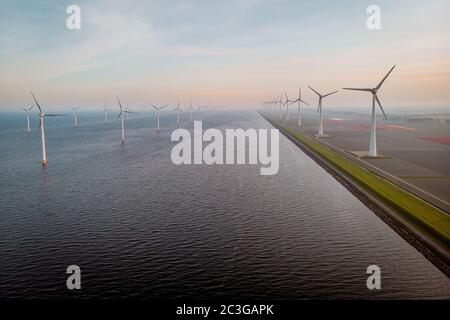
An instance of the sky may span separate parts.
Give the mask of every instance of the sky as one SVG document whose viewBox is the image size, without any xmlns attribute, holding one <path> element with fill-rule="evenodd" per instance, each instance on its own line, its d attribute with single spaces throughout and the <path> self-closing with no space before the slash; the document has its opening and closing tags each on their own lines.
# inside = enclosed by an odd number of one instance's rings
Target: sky
<svg viewBox="0 0 450 320">
<path fill-rule="evenodd" d="M 115 104 L 115 95 L 130 106 L 142 106 L 150 103 L 175 105 L 179 99 L 183 106 L 192 100 L 195 104 L 211 104 L 235 107 L 255 107 L 285 91 L 293 98 L 302 85 L 305 100 L 315 105 L 317 98 L 305 85 L 309 85 L 324 94 L 345 87 L 374 87 L 395 63 L 396 67 L 378 94 L 385 108 L 424 108 L 441 107 L 450 111 L 450 36 L 450 1 L 398 0 L 394 1 L 364 0 L 321 1 L 221 0 L 94 1 L 2 0 L 0 4 L 0 110 L 9 110 L 34 104 L 29 93 L 33 91 L 42 105 L 51 110 L 76 105 L 92 110 Z M 367 93 L 342 91 L 330 98 L 327 104 L 334 108 L 369 107 L 372 99 Z M 81 30 L 69 30 L 66 26 L 68 5 L 78 5 L 81 10 Z M 365 24 L 369 16 L 365 11 L 372 3 L 380 8 L 381 30 L 369 30 Z"/>
</svg>

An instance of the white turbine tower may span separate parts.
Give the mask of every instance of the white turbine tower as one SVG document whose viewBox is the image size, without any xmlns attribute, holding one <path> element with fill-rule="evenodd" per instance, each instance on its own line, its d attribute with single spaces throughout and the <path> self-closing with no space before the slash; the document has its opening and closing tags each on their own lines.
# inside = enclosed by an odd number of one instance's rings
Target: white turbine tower
<svg viewBox="0 0 450 320">
<path fill-rule="evenodd" d="M 41 143 L 41 164 L 45 167 L 48 163 L 46 152 L 45 134 L 44 123 L 44 117 L 60 116 L 64 116 L 65 115 L 55 114 L 44 114 L 44 113 L 37 100 L 33 94 L 34 93 L 30 92 L 39 110 L 40 123 Z"/>
<path fill-rule="evenodd" d="M 179 102 L 178 101 L 177 106 L 174 110 L 175 111 L 177 111 L 177 126 L 180 127 L 180 111 L 183 111 L 180 108 Z"/>
<path fill-rule="evenodd" d="M 160 124 L 159 111 L 167 106 L 165 105 L 161 107 L 157 107 L 152 104 L 151 104 L 154 109 L 155 107 L 157 114 L 157 131 L 159 134 L 160 130 Z"/>
<path fill-rule="evenodd" d="M 282 112 L 283 102 L 282 95 L 283 97 L 282 93 L 279 97 L 278 103 L 280 104 L 279 109 L 279 118 L 282 119 Z"/>
<path fill-rule="evenodd" d="M 275 107 L 275 113 L 277 117 L 281 118 L 281 101 L 282 102 L 279 96 L 277 96 L 274 101 Z M 279 102 L 280 104 L 280 108 L 278 109 L 277 109 Z"/>
<path fill-rule="evenodd" d="M 104 104 L 104 111 L 103 109 L 104 115 L 104 121 L 106 125 L 108 122 L 108 112 L 109 110 L 106 106 L 106 104 Z"/>
<path fill-rule="evenodd" d="M 369 157 L 377 157 L 376 133 L 376 103 L 378 104 L 382 112 L 385 119 L 388 119 L 377 95 L 378 90 L 380 89 L 384 82 L 396 66 L 394 65 L 380 82 L 375 88 L 342 88 L 345 90 L 361 91 L 370 92 L 372 95 L 372 106 L 371 131 L 369 151 Z"/>
<path fill-rule="evenodd" d="M 315 90 L 312 87 L 308 86 L 311 90 L 315 92 L 319 97 L 318 109 L 317 112 L 319 112 L 319 124 L 318 137 L 324 137 L 323 128 L 322 106 L 322 99 L 338 92 L 338 90 L 335 91 L 327 94 L 323 95 L 319 93 Z"/>
<path fill-rule="evenodd" d="M 290 100 L 288 97 L 286 92 L 284 92 L 284 94 L 286 98 L 286 100 L 284 104 L 286 105 L 286 121 L 288 121 L 289 123 L 290 119 L 289 108 L 289 104 L 291 104 L 295 101 L 294 100 Z"/>
<path fill-rule="evenodd" d="M 126 115 L 125 120 L 128 120 L 129 118 L 129 113 L 130 113 L 128 109 L 128 104 L 125 109 L 125 117 Z"/>
<path fill-rule="evenodd" d="M 30 127 L 30 119 L 29 114 L 31 110 L 32 110 L 34 106 L 29 107 L 31 108 L 21 108 L 26 112 L 27 118 L 27 132 L 29 133 L 31 132 Z"/>
<path fill-rule="evenodd" d="M 190 111 L 190 122 L 193 122 L 192 113 L 193 107 L 192 106 L 192 102 L 191 100 L 189 109 Z"/>
<path fill-rule="evenodd" d="M 145 116 L 145 114 L 146 106 L 143 106 L 142 108 L 142 112 L 141 115 L 143 119 Z"/>
<path fill-rule="evenodd" d="M 116 97 L 120 108 L 120 112 L 116 120 L 119 120 L 117 119 L 121 118 L 121 142 L 122 144 L 125 143 L 125 133 L 124 118 L 124 114 L 133 113 L 135 113 L 127 110 L 124 110 L 118 97 Z"/>
<path fill-rule="evenodd" d="M 79 107 L 71 107 L 71 108 L 74 112 L 74 126 L 76 129 L 77 125 L 77 111 L 81 108 Z"/>
<path fill-rule="evenodd" d="M 296 102 L 298 102 L 298 110 L 297 125 L 300 126 L 301 126 L 302 122 L 301 113 L 301 102 L 302 102 L 309 106 L 309 103 L 305 102 L 307 101 L 302 100 L 301 87 L 299 87 L 299 96 L 297 100 L 292 101 L 292 104 Z"/>
</svg>

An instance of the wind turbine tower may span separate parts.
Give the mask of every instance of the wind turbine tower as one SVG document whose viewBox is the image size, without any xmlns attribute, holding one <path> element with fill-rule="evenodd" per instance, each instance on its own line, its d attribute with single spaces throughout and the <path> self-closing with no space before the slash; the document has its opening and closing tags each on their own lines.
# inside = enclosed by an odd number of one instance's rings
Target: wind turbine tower
<svg viewBox="0 0 450 320">
<path fill-rule="evenodd" d="M 76 129 L 77 125 L 77 112 L 80 107 L 71 107 L 71 108 L 74 112 L 74 126 Z"/>
<path fill-rule="evenodd" d="M 301 87 L 300 85 L 299 90 L 299 94 L 298 99 L 294 100 L 292 103 L 298 102 L 298 110 L 297 125 L 300 126 L 301 126 L 302 122 L 301 113 L 301 102 L 302 102 L 309 106 L 309 105 L 306 101 L 302 100 Z"/>
<path fill-rule="evenodd" d="M 26 112 L 27 118 L 27 132 L 29 133 L 31 132 L 30 127 L 30 119 L 29 114 L 31 110 L 32 110 L 34 106 L 32 106 L 28 108 L 21 108 Z"/>
<path fill-rule="evenodd" d="M 344 90 L 361 91 L 370 92 L 372 95 L 372 105 L 371 126 L 371 130 L 369 150 L 368 156 L 373 157 L 377 157 L 376 130 L 376 102 L 381 110 L 385 119 L 387 119 L 387 117 L 379 99 L 377 95 L 378 90 L 380 89 L 384 82 L 396 66 L 394 65 L 380 82 L 375 88 L 343 88 Z"/>
<path fill-rule="evenodd" d="M 159 111 L 167 106 L 165 105 L 161 107 L 157 107 L 152 104 L 153 108 L 155 108 L 157 113 L 157 131 L 159 134 L 160 130 L 160 124 Z"/>
<path fill-rule="evenodd" d="M 179 102 L 178 101 L 177 106 L 174 110 L 178 111 L 177 112 L 177 126 L 180 127 L 180 111 L 183 111 L 180 108 Z"/>
<path fill-rule="evenodd" d="M 45 167 L 48 163 L 46 152 L 45 132 L 44 123 L 44 117 L 60 116 L 64 116 L 65 115 L 53 114 L 44 114 L 44 113 L 37 100 L 33 94 L 34 93 L 30 92 L 39 110 L 40 123 L 41 143 L 41 164 Z"/>
<path fill-rule="evenodd" d="M 315 92 L 319 97 L 319 100 L 317 112 L 319 112 L 319 124 L 318 137 L 325 137 L 323 130 L 323 126 L 322 107 L 322 102 L 323 98 L 327 97 L 338 92 L 338 90 L 335 91 L 324 95 L 321 94 L 312 88 L 313 87 L 308 86 L 311 90 Z"/>
</svg>

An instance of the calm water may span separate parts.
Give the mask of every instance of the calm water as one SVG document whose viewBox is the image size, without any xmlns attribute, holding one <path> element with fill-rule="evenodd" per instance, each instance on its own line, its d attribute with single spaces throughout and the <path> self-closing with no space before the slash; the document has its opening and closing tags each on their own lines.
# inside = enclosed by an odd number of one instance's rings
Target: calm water
<svg viewBox="0 0 450 320">
<path fill-rule="evenodd" d="M 227 297 L 284 299 L 291 298 L 450 298 L 450 280 L 299 149 L 281 136 L 279 174 L 274 176 L 259 176 L 259 166 L 174 166 L 170 159 L 170 129 L 165 128 L 159 136 L 155 134 L 155 118 L 131 119 L 127 122 L 126 145 L 120 145 L 119 121 L 103 125 L 101 115 L 80 113 L 78 130 L 71 127 L 71 118 L 47 118 L 46 131 L 49 166 L 44 171 L 39 164 L 40 153 L 36 117 L 32 120 L 33 131 L 29 136 L 24 132 L 25 114 L 2 114 L 0 122 L 0 298 L 122 297 L 127 298 L 216 298 Z M 270 128 L 269 124 L 255 113 L 222 113 L 201 116 L 204 127 L 235 128 Z M 378 264 L 382 270 L 382 290 L 375 292 L 367 291 L 365 270 L 369 264 Z M 66 290 L 66 267 L 73 263 L 82 268 L 82 290 L 75 292 Z M 162 126 L 174 125 L 175 116 L 162 116 Z"/>
</svg>

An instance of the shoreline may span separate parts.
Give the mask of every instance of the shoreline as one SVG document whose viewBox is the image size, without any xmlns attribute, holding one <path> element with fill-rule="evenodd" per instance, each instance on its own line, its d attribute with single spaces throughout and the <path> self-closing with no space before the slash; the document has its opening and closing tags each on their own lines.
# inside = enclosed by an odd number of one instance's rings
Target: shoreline
<svg viewBox="0 0 450 320">
<path fill-rule="evenodd" d="M 390 227 L 404 239 L 421 253 L 432 263 L 448 277 L 450 277 L 450 254 L 443 243 L 422 230 L 422 228 L 406 217 L 398 210 L 391 206 L 373 192 L 369 191 L 360 184 L 351 176 L 330 163 L 314 150 L 304 144 L 264 114 L 258 113 L 273 126 L 278 129 L 291 141 L 331 175 L 366 206 L 386 223 Z"/>
</svg>

